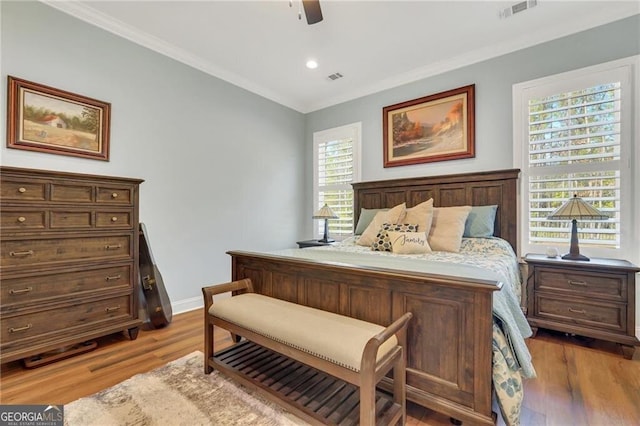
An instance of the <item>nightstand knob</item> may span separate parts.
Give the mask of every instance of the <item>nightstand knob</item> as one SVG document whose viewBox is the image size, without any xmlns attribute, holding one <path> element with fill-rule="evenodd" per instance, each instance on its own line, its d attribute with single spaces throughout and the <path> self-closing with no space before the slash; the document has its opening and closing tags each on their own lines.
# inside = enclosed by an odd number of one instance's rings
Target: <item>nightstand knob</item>
<svg viewBox="0 0 640 426">
<path fill-rule="evenodd" d="M 26 220 L 26 218 L 22 216 L 18 217 L 17 221 L 21 223 L 24 223 Z"/>
<path fill-rule="evenodd" d="M 18 190 L 19 193 L 25 193 L 27 191 L 26 188 L 22 187 L 21 186 Z"/>
</svg>

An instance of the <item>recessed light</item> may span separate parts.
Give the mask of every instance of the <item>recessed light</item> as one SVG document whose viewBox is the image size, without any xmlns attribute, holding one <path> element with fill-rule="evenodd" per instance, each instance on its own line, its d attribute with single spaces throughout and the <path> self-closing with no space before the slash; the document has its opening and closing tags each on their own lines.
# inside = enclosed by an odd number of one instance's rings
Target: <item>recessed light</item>
<svg viewBox="0 0 640 426">
<path fill-rule="evenodd" d="M 314 60 L 308 60 L 306 63 L 307 68 L 312 69 L 314 69 L 318 67 L 318 63 Z"/>
</svg>

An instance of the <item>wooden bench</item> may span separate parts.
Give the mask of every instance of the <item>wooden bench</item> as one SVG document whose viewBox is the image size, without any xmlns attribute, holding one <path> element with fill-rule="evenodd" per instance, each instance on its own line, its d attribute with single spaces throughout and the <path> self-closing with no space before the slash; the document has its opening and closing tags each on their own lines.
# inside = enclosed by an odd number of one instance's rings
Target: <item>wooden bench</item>
<svg viewBox="0 0 640 426">
<path fill-rule="evenodd" d="M 249 278 L 229 283 L 202 288 L 205 304 L 204 318 L 205 334 L 205 375 L 217 369 L 246 386 L 260 391 L 265 397 L 281 405 L 311 424 L 369 425 L 405 423 L 406 417 L 406 353 L 406 326 L 412 315 L 408 312 L 387 327 L 257 294 Z M 219 326 L 231 332 L 236 344 L 229 348 L 214 353 L 214 326 Z M 377 384 L 393 369 L 393 393 L 390 395 L 376 389 Z M 232 291 L 234 296 L 213 302 L 213 295 Z M 239 341 L 234 336 L 243 336 L 246 340 Z"/>
</svg>

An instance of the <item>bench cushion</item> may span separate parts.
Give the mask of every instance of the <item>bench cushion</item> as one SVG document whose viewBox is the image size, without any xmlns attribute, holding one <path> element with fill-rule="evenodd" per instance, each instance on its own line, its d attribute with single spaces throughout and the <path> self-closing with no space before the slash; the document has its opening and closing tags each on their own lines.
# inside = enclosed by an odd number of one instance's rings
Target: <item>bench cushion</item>
<svg viewBox="0 0 640 426">
<path fill-rule="evenodd" d="M 366 344 L 372 337 L 382 331 L 385 327 L 356 319 L 253 293 L 246 293 L 215 302 L 209 310 L 209 314 L 281 343 L 308 353 L 354 371 L 360 371 L 361 358 Z M 398 344 L 396 337 L 393 336 L 380 346 L 377 356 L 378 361 Z"/>
</svg>

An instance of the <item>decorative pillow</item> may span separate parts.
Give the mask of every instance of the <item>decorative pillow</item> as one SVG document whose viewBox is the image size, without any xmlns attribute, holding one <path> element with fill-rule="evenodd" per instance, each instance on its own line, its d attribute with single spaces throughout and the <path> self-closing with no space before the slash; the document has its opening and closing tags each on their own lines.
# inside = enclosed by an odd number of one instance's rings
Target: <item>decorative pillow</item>
<svg viewBox="0 0 640 426">
<path fill-rule="evenodd" d="M 406 209 L 406 214 L 403 220 L 404 223 L 414 223 L 418 224 L 420 230 L 423 231 L 428 232 L 431 228 L 433 216 L 433 198 L 426 201 L 415 206 L 411 208 Z"/>
<path fill-rule="evenodd" d="M 406 203 L 402 203 L 386 211 L 381 211 L 377 212 L 370 224 L 369 224 L 356 243 L 356 244 L 364 246 L 371 246 L 375 240 L 378 233 L 382 225 L 386 223 L 394 224 L 399 223 L 405 214 L 406 208 Z"/>
<path fill-rule="evenodd" d="M 498 205 L 488 205 L 486 206 L 473 206 L 466 221 L 463 237 L 491 237 L 494 233 L 495 218 Z"/>
<path fill-rule="evenodd" d="M 460 206 L 456 207 L 434 208 L 433 220 L 429 235 L 428 241 L 432 250 L 437 251 L 459 252 L 466 221 L 472 206 Z"/>
<path fill-rule="evenodd" d="M 360 217 L 359 215 L 358 221 L 354 233 L 356 235 L 361 235 L 372 221 L 376 214 L 381 211 L 385 212 L 389 210 L 388 208 L 384 209 L 371 209 L 361 208 Z"/>
<path fill-rule="evenodd" d="M 414 233 L 418 230 L 418 225 L 414 224 L 394 224 L 384 223 L 378 233 L 374 242 L 371 247 L 373 251 L 385 251 L 392 252 L 392 246 L 391 241 L 389 237 L 389 231 L 398 231 L 403 232 Z"/>
<path fill-rule="evenodd" d="M 388 237 L 391 242 L 393 253 L 402 254 L 415 254 L 428 253 L 432 251 L 428 241 L 428 236 L 426 232 L 404 232 L 388 231 Z"/>
</svg>

